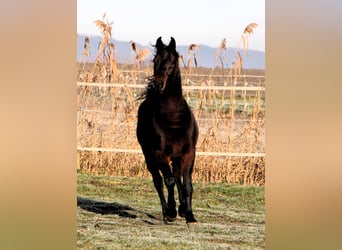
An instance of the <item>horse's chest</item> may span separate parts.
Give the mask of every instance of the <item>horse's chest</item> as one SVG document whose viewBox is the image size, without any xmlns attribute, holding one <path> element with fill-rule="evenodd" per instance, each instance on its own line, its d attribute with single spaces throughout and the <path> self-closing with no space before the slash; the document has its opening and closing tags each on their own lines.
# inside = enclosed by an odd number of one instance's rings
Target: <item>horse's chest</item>
<svg viewBox="0 0 342 250">
<path fill-rule="evenodd" d="M 162 112 L 156 115 L 155 118 L 155 122 L 157 127 L 164 133 L 174 134 L 178 134 L 185 130 L 189 127 L 190 119 L 190 118 L 187 113 L 183 110 L 181 111 L 174 111 Z"/>
<path fill-rule="evenodd" d="M 191 125 L 188 121 L 183 112 L 174 112 L 170 113 L 161 113 L 154 117 L 154 124 L 155 130 L 157 135 L 160 140 L 160 149 L 163 151 L 169 148 L 171 152 L 178 154 L 182 149 L 184 145 L 188 145 L 190 142 L 189 134 L 189 130 L 191 130 Z"/>
<path fill-rule="evenodd" d="M 158 145 L 156 145 L 157 152 L 162 155 L 177 157 L 184 155 L 184 151 L 189 148 L 189 146 L 191 143 L 189 136 L 187 134 L 186 130 L 182 129 L 167 129 L 167 130 L 160 128 L 162 127 L 157 127 L 158 141 Z"/>
<path fill-rule="evenodd" d="M 158 123 L 166 128 L 175 128 L 184 127 L 188 124 L 189 120 L 188 115 L 189 117 L 189 111 L 188 113 L 187 106 L 181 101 L 170 100 L 166 102 L 162 102 L 160 106 L 160 110 L 156 113 L 156 117 L 158 121 Z"/>
</svg>

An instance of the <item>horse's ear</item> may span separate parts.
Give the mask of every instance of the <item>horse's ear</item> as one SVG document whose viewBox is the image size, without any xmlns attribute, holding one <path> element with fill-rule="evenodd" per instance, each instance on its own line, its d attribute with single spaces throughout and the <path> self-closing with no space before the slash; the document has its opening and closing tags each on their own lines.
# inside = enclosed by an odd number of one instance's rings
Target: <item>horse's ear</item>
<svg viewBox="0 0 342 250">
<path fill-rule="evenodd" d="M 162 39 L 163 38 L 159 37 L 156 42 L 156 45 L 157 51 L 162 51 L 160 50 L 164 49 L 165 45 L 163 44 Z"/>
<path fill-rule="evenodd" d="M 170 42 L 168 46 L 170 50 L 176 50 L 176 43 L 174 38 L 172 36 Z"/>
</svg>

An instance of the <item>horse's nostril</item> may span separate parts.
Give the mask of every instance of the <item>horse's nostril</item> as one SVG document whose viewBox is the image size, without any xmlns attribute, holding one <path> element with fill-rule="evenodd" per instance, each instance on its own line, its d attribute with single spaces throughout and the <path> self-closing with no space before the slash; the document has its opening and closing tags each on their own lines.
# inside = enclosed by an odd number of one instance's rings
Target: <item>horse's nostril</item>
<svg viewBox="0 0 342 250">
<path fill-rule="evenodd" d="M 166 84 L 164 82 L 161 82 L 159 87 L 162 92 L 165 88 L 166 86 Z"/>
<path fill-rule="evenodd" d="M 165 90 L 164 89 L 166 85 L 162 79 L 157 79 L 155 82 L 156 86 L 161 90 Z"/>
<path fill-rule="evenodd" d="M 161 87 L 162 83 L 162 80 L 156 80 L 156 85 L 160 87 Z"/>
</svg>

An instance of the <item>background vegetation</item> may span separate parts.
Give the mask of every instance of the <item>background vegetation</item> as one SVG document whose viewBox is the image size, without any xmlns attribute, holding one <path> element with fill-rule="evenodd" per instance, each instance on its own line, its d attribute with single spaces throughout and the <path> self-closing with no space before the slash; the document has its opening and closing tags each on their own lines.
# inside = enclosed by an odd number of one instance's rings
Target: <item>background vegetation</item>
<svg viewBox="0 0 342 250">
<path fill-rule="evenodd" d="M 264 184 L 265 170 L 264 156 L 261 155 L 265 152 L 265 97 L 264 93 L 265 79 L 262 71 L 241 70 L 241 75 L 232 75 L 234 69 L 209 69 L 195 68 L 196 73 L 189 74 L 186 67 L 182 67 L 184 90 L 184 95 L 193 110 L 199 125 L 200 133 L 197 149 L 198 152 L 205 152 L 205 155 L 198 154 L 195 163 L 194 180 L 206 182 L 219 181 L 226 181 L 230 183 L 249 184 Z M 90 150 L 78 150 L 79 168 L 89 172 L 101 174 L 129 176 L 149 176 L 135 135 L 137 110 L 140 103 L 138 98 L 146 84 L 145 78 L 151 74 L 151 66 L 139 66 L 139 71 L 137 65 L 118 65 L 118 80 L 114 83 L 86 83 L 78 86 L 78 97 L 77 101 L 78 109 L 78 149 L 92 149 Z M 229 90 L 215 89 L 215 87 L 241 87 L 242 90 Z M 85 64 L 85 70 L 91 71 L 93 64 Z M 254 153 L 262 154 L 256 157 L 249 155 Z M 259 89 L 247 90 L 254 87 L 259 87 Z M 239 153 L 233 156 L 226 153 Z"/>
</svg>

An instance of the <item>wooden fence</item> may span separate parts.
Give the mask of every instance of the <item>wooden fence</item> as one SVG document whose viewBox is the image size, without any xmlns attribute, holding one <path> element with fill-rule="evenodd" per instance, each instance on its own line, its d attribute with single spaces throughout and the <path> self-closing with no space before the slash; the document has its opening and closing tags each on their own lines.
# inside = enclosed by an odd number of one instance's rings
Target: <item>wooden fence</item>
<svg viewBox="0 0 342 250">
<path fill-rule="evenodd" d="M 193 110 L 199 125 L 200 133 L 197 147 L 194 180 L 207 182 L 218 181 L 227 181 L 231 183 L 248 184 L 264 184 L 265 162 L 265 97 L 265 84 L 263 76 L 242 76 L 239 84 L 217 84 L 209 86 L 190 80 L 183 86 L 184 94 Z M 77 106 L 78 104 L 77 121 L 78 151 L 79 167 L 91 172 L 120 175 L 137 176 L 149 176 L 146 170 L 140 148 L 135 135 L 137 109 L 140 103 L 136 98 L 142 90 L 147 85 L 143 83 L 99 83 L 77 82 L 78 91 Z"/>
</svg>

